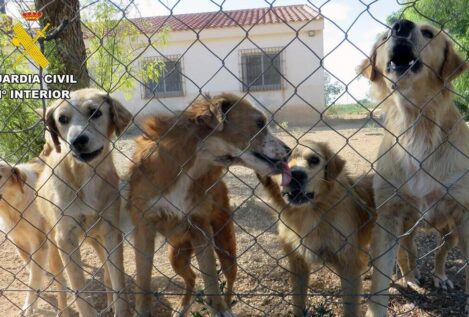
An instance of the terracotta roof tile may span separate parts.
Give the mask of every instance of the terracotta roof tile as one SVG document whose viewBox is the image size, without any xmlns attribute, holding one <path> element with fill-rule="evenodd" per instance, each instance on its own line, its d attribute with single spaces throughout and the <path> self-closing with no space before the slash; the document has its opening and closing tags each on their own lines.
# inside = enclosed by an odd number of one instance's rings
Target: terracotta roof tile
<svg viewBox="0 0 469 317">
<path fill-rule="evenodd" d="M 266 24 L 296 22 L 305 22 L 322 18 L 317 12 L 307 5 L 292 5 L 290 6 L 281 6 L 269 8 L 260 8 L 237 10 L 184 14 L 180 14 L 169 16 L 160 16 L 130 19 L 134 23 L 143 31 L 150 34 L 160 31 L 163 26 L 168 26 L 173 31 L 184 31 L 192 29 L 197 30 L 211 28 L 233 27 L 238 25 L 245 26 L 257 24 Z"/>
</svg>

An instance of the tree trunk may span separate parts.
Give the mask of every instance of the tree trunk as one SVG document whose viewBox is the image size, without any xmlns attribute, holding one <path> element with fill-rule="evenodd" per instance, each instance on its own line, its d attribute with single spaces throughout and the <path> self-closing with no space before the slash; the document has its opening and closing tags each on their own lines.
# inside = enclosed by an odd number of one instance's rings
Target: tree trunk
<svg viewBox="0 0 469 317">
<path fill-rule="evenodd" d="M 49 73 L 73 74 L 78 84 L 66 88 L 74 90 L 90 86 L 90 80 L 86 64 L 86 49 L 81 28 L 80 7 L 79 0 L 35 0 L 36 9 L 44 14 L 41 20 L 41 28 L 50 23 L 48 32 L 60 25 L 66 18 L 70 22 L 52 43 L 47 43 L 51 48 L 53 52 L 47 56 L 51 64 L 49 67 Z"/>
</svg>

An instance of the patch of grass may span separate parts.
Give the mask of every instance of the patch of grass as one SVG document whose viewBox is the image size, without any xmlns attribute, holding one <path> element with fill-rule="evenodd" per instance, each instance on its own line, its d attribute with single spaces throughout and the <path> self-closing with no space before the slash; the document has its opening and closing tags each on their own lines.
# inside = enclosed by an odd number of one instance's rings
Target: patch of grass
<svg viewBox="0 0 469 317">
<path fill-rule="evenodd" d="M 362 103 L 361 105 L 356 103 L 352 103 L 354 104 L 339 104 L 331 106 L 325 113 L 327 115 L 339 116 L 352 115 L 368 115 L 370 112 L 374 107 L 372 104 L 366 103 Z"/>
</svg>

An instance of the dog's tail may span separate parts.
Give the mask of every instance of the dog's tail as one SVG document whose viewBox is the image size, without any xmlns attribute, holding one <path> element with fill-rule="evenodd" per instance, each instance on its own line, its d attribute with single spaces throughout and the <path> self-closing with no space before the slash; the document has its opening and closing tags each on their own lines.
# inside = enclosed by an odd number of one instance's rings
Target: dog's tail
<svg viewBox="0 0 469 317">
<path fill-rule="evenodd" d="M 277 209 L 282 210 L 288 206 L 287 204 L 282 197 L 279 185 L 269 176 L 264 177 L 256 173 L 256 175 L 259 180 L 271 198 L 273 203 Z"/>
</svg>

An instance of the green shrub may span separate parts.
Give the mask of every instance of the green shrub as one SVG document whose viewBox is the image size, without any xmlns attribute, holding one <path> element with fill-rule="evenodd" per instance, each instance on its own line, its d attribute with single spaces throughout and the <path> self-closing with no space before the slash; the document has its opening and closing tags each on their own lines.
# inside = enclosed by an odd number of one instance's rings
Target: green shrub
<svg viewBox="0 0 469 317">
<path fill-rule="evenodd" d="M 8 93 L 0 98 L 0 155 L 3 160 L 13 163 L 25 161 L 38 155 L 42 149 L 43 141 L 43 124 L 39 121 L 39 117 L 34 110 L 43 106 L 40 100 L 24 100 L 10 99 Z M 14 65 L 19 53 L 11 43 L 7 32 L 2 32 L 0 35 L 0 74 L 31 74 L 31 69 L 24 63 L 14 67 Z M 0 89 L 8 91 L 15 89 L 23 89 L 40 88 L 27 84 L 0 84 Z M 0 25 L 9 25 L 10 23 L 6 16 L 0 16 Z"/>
</svg>

